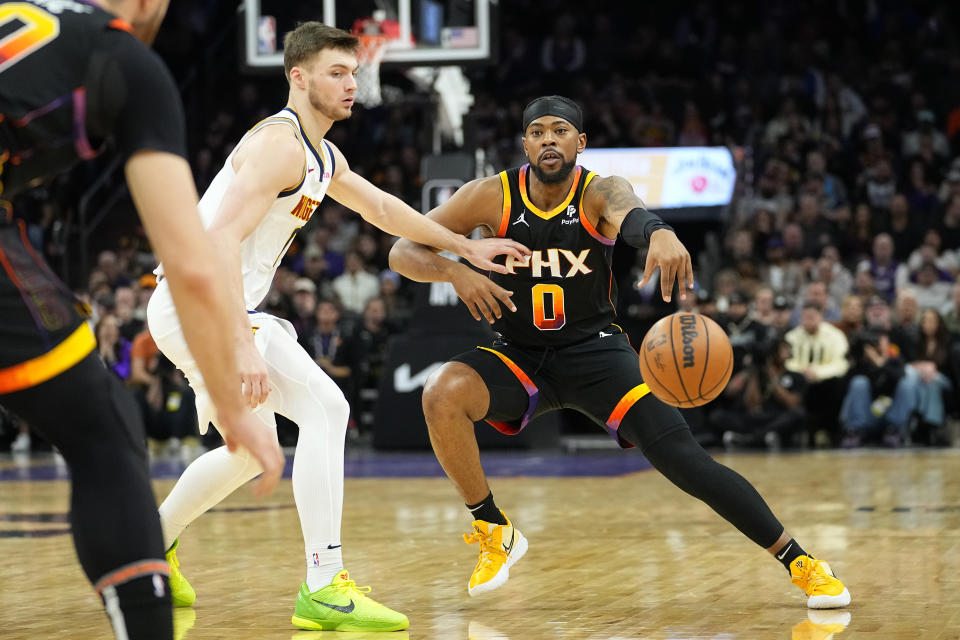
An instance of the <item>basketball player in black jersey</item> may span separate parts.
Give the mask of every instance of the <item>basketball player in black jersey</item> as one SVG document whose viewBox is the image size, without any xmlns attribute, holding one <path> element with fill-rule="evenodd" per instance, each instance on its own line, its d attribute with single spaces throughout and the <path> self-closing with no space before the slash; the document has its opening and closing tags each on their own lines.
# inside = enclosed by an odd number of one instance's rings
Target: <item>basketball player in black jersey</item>
<svg viewBox="0 0 960 640">
<path fill-rule="evenodd" d="M 196 191 L 185 156 L 185 130 L 178 92 L 164 64 L 144 43 L 152 42 L 166 11 L 168 0 L 31 0 L 0 3 L 0 196 L 6 200 L 112 145 L 123 155 L 128 186 L 157 255 L 163 262 L 190 347 L 202 370 L 230 447 L 248 447 L 266 471 L 258 492 L 271 491 L 282 470 L 283 458 L 274 434 L 262 429 L 244 405 L 228 315 L 226 279 L 199 220 Z M 84 571 L 102 597 L 117 639 L 172 638 L 171 607 L 161 531 L 148 474 L 144 429 L 133 398 L 96 357 L 94 336 L 77 301 L 30 245 L 9 201 L 0 199 L 0 403 L 24 418 L 61 452 L 70 468 L 72 480 L 71 524 L 77 553 Z M 65 638 L 74 630 L 58 599 L 51 594 L 49 620 L 62 620 Z"/>
<path fill-rule="evenodd" d="M 795 583 L 806 592 L 811 609 L 847 606 L 851 596 L 825 563 L 810 557 L 785 530 L 753 487 L 740 475 L 715 461 L 698 445 L 678 410 L 655 399 L 640 377 L 637 355 L 615 320 L 616 293 L 611 272 L 612 248 L 618 235 L 631 246 L 649 245 L 642 287 L 660 267 L 662 296 L 669 301 L 676 280 L 682 293 L 694 283 L 690 257 L 671 228 L 647 210 L 624 177 L 600 177 L 574 163 L 587 144 L 579 105 L 558 95 L 532 100 L 523 113 L 523 146 L 530 164 L 469 183 L 427 215 L 454 231 L 466 234 L 479 227 L 488 235 L 512 238 L 532 250 L 529 260 L 506 259 L 507 274 L 485 276 L 407 240 L 400 240 L 390 253 L 391 268 L 416 281 L 450 281 L 475 318 L 486 317 L 500 335 L 492 345 L 458 355 L 432 375 L 424 388 L 423 407 L 434 451 L 474 516 L 473 531 L 465 540 L 480 543 L 480 557 L 468 585 L 471 595 L 496 589 L 508 579 L 510 567 L 526 552 L 527 541 L 495 504 L 480 462 L 473 422 L 485 419 L 503 433 L 516 434 L 534 417 L 559 408 L 575 408 L 606 429 L 624 447 L 638 446 L 654 467 L 680 488 L 701 500 L 784 564 Z"/>
</svg>

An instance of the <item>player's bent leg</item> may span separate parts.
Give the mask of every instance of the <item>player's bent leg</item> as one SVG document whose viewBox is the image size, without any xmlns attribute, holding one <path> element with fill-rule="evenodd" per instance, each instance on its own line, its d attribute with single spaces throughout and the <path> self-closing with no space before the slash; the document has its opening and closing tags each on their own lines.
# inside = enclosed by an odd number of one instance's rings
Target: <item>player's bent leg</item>
<svg viewBox="0 0 960 640">
<path fill-rule="evenodd" d="M 474 429 L 474 423 L 484 418 L 490 403 L 490 396 L 484 381 L 474 369 L 460 362 L 447 362 L 429 377 L 424 387 L 422 402 L 425 420 L 427 424 L 432 447 L 444 471 L 455 485 L 466 503 L 470 504 L 480 502 L 490 491 L 482 466 Z"/>
<path fill-rule="evenodd" d="M 483 419 L 489 408 L 490 394 L 481 376 L 471 366 L 458 362 L 448 362 L 430 376 L 425 386 L 423 396 L 423 408 L 434 452 L 447 474 L 457 487 L 467 504 L 479 502 L 491 494 L 483 471 L 474 430 L 474 422 Z M 479 557 L 468 584 L 468 594 L 475 595 L 494 590 L 508 581 L 510 568 L 525 554 L 528 545 L 525 536 L 513 527 L 506 514 L 500 511 L 505 524 L 476 520 L 472 523 L 473 531 L 463 537 L 468 544 L 479 544 Z"/>
<path fill-rule="evenodd" d="M 738 473 L 714 460 L 696 441 L 677 410 L 651 398 L 637 403 L 626 415 L 620 426 L 620 432 L 625 438 L 639 446 L 645 456 L 656 469 L 682 490 L 704 502 L 759 546 L 774 549 L 784 532 L 784 528 L 754 487 Z M 788 566 L 793 582 L 806 592 L 810 608 L 826 608 L 844 606 L 850 602 L 850 594 L 825 563 L 803 555 L 794 557 L 794 563 L 801 558 L 799 567 Z"/>
<path fill-rule="evenodd" d="M 197 518 L 261 472 L 261 467 L 252 455 L 242 448 L 232 453 L 223 446 L 205 453 L 189 465 L 160 506 L 159 513 L 164 535 L 164 546 L 167 550 L 166 556 L 171 568 L 171 588 L 174 607 L 192 606 L 196 597 L 194 590 L 181 572 L 177 552 L 179 537 L 183 530 Z M 276 430 L 274 412 L 261 409 L 255 413 L 266 429 Z"/>
<path fill-rule="evenodd" d="M 88 578 L 102 596 L 107 612 L 118 638 L 167 640 L 173 636 L 167 564 L 163 559 L 161 531 L 149 478 L 143 425 L 134 400 L 127 390 L 101 363 L 95 354 L 90 354 L 74 367 L 40 385 L 0 397 L 0 402 L 25 419 L 59 450 L 70 467 L 72 488 L 71 519 L 74 541 L 80 562 Z"/>
<path fill-rule="evenodd" d="M 292 484 L 304 539 L 306 562 L 306 581 L 300 586 L 291 623 L 302 629 L 353 631 L 393 631 L 405 629 L 410 625 L 407 617 L 369 598 L 369 587 L 358 587 L 343 567 L 340 531 L 342 522 L 344 446 L 350 408 L 340 388 L 308 355 L 280 322 L 261 322 L 258 345 L 266 362 L 273 391 L 268 398 L 266 407 L 293 420 L 300 429 L 294 460 Z"/>
</svg>

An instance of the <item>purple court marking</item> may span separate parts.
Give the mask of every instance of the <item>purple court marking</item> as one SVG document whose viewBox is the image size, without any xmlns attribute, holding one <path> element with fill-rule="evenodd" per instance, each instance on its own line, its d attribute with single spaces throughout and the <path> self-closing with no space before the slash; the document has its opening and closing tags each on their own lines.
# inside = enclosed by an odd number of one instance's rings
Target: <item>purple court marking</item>
<svg viewBox="0 0 960 640">
<path fill-rule="evenodd" d="M 557 453 L 505 452 L 487 453 L 483 455 L 483 464 L 490 477 L 586 477 L 590 476 L 609 477 L 651 469 L 649 462 L 642 455 L 621 451 L 609 451 L 572 454 Z M 403 478 L 445 477 L 443 471 L 432 452 L 395 452 L 348 451 L 345 462 L 345 476 L 356 478 Z M 39 462 L 34 464 L 0 470 L 0 481 L 36 481 L 65 480 L 69 478 L 66 466 Z M 187 465 L 180 460 L 158 460 L 151 463 L 151 476 L 156 479 L 169 479 L 179 477 Z M 293 462 L 292 457 L 288 457 L 284 477 L 291 477 Z"/>
</svg>

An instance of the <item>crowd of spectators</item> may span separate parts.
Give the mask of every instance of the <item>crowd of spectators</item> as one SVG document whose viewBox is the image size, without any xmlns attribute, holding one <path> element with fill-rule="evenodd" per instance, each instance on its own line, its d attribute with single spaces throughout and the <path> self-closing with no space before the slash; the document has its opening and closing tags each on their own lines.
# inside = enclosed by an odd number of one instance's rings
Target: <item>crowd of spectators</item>
<svg viewBox="0 0 960 640">
<path fill-rule="evenodd" d="M 741 2 L 664 7 L 630 20 L 622 3 L 600 2 L 576 8 L 565 2 L 502 2 L 498 63 L 468 70 L 476 103 L 465 119 L 468 146 L 481 149 L 496 170 L 521 163 L 518 128 L 523 104 L 536 95 L 562 92 L 583 104 L 589 144 L 593 147 L 723 145 L 735 151 L 738 175 L 734 201 L 703 234 L 675 225 L 696 256 L 698 291 L 686 304 L 720 321 L 735 344 L 736 369 L 724 397 L 689 418 L 704 442 L 767 446 L 944 443 L 948 418 L 960 410 L 952 400 L 960 375 L 960 87 L 946 80 L 960 72 L 957 8 L 948 2 Z M 293 321 L 306 351 L 341 385 L 354 407 L 353 423 L 369 427 L 371 402 L 390 337 L 403 329 L 410 316 L 409 285 L 387 267 L 391 239 L 328 198 L 285 256 L 264 308 Z M 91 304 L 103 359 L 136 393 L 154 438 L 163 439 L 192 436 L 190 392 L 179 373 L 160 357 L 143 326 L 144 305 L 151 291 L 153 258 L 135 231 L 100 253 L 94 270 L 74 285 Z M 419 209 L 422 159 L 431 149 L 432 118 L 422 102 L 403 100 L 374 109 L 361 109 L 329 133 L 358 173 Z M 282 107 L 287 92 L 282 77 L 243 76 L 234 65 L 222 65 L 223 77 L 193 90 L 206 91 L 204 119 L 189 142 L 198 189 L 207 187 L 236 141 L 251 124 Z M 619 270 L 622 315 L 636 333 L 673 308 L 663 304 L 656 287 L 634 288 L 644 258 L 642 250 Z M 58 210 L 70 205 L 47 200 L 48 191 L 29 196 L 30 236 L 57 267 Z M 167 27 L 185 38 L 218 11 L 174 11 Z M 179 70 L 190 66 L 179 40 L 168 36 L 160 50 Z M 383 82 L 404 86 L 404 76 L 384 69 Z M 77 193 L 68 181 L 60 193 Z"/>
</svg>

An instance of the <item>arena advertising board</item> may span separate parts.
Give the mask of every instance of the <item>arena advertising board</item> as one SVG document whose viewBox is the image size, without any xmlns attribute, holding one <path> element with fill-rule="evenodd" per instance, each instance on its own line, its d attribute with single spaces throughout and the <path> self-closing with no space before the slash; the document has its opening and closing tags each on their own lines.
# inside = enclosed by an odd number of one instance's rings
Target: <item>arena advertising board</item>
<svg viewBox="0 0 960 640">
<path fill-rule="evenodd" d="M 603 176 L 616 175 L 623 176 L 632 184 L 636 193 L 650 209 L 663 209 L 720 206 L 729 204 L 734 190 L 736 174 L 731 153 L 726 147 L 634 148 L 588 149 L 578 159 L 579 164 Z"/>
</svg>

